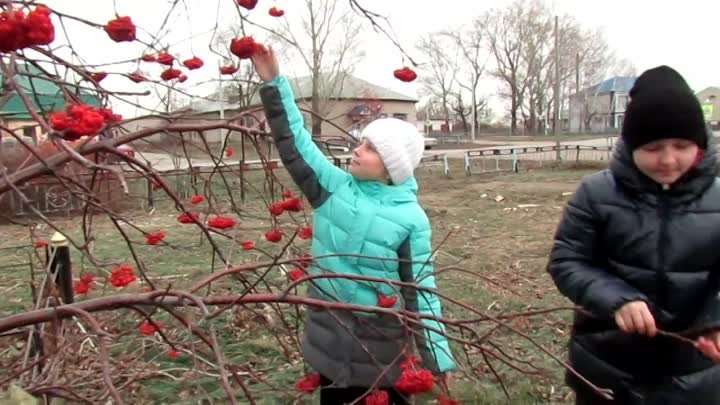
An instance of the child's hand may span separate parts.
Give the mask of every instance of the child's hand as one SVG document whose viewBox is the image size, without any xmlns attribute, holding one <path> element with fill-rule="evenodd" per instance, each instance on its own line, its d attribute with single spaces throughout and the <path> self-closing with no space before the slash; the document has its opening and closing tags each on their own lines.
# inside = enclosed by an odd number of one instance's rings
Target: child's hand
<svg viewBox="0 0 720 405">
<path fill-rule="evenodd" d="M 272 81 L 275 77 L 279 75 L 279 65 L 273 49 L 270 45 L 266 48 L 263 44 L 258 44 L 258 49 L 254 54 L 251 59 L 255 69 L 258 75 L 263 81 L 268 82 Z"/>
<path fill-rule="evenodd" d="M 716 331 L 708 334 L 699 338 L 695 345 L 697 349 L 704 353 L 707 357 L 711 358 L 714 362 L 720 362 L 720 331 Z"/>
<path fill-rule="evenodd" d="M 654 318 L 646 303 L 642 301 L 633 301 L 622 306 L 615 314 L 615 320 L 619 328 L 626 333 L 635 333 L 648 336 L 653 337 L 657 334 L 657 330 Z"/>
</svg>

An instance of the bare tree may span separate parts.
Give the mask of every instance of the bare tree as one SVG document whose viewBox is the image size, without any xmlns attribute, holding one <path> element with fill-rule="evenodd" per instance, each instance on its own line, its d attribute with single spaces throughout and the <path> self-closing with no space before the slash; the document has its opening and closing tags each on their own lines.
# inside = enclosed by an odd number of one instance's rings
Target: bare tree
<svg viewBox="0 0 720 405">
<path fill-rule="evenodd" d="M 574 70 L 575 76 L 573 94 L 568 97 L 575 109 L 580 109 L 574 113 L 579 115 L 579 121 L 582 126 L 577 130 L 585 131 L 589 130 L 592 119 L 597 115 L 598 111 L 596 87 L 607 75 L 609 66 L 612 62 L 612 56 L 610 55 L 608 46 L 600 32 L 588 32 L 582 39 L 586 45 L 583 49 L 579 50 L 576 56 L 576 66 Z"/>
<path fill-rule="evenodd" d="M 330 112 L 334 100 L 341 94 L 347 78 L 353 71 L 354 67 L 363 54 L 359 49 L 360 30 L 362 26 L 355 17 L 355 13 L 342 3 L 331 0 L 305 0 L 305 12 L 300 20 L 283 19 L 280 32 L 288 52 L 281 52 L 287 57 L 302 60 L 304 67 L 310 72 L 311 82 L 311 109 L 314 113 L 312 117 L 312 135 L 319 136 L 322 131 L 322 118 Z"/>
<path fill-rule="evenodd" d="M 629 60 L 625 58 L 619 58 L 615 57 L 612 59 L 615 59 L 610 67 L 611 73 L 612 75 L 628 77 L 634 77 L 638 75 L 638 71 L 635 65 Z"/>
<path fill-rule="evenodd" d="M 553 16 L 549 9 L 540 1 L 532 1 L 526 5 L 525 20 L 522 25 L 524 33 L 525 45 L 521 56 L 527 72 L 527 94 L 520 106 L 523 116 L 526 130 L 531 133 L 543 132 L 552 120 L 553 106 L 557 97 L 563 110 L 567 105 L 567 101 L 572 91 L 574 78 L 581 64 L 589 66 L 588 73 L 600 71 L 606 56 L 607 45 L 600 33 L 586 32 L 573 16 L 565 15 L 559 18 L 558 31 L 558 63 L 557 70 L 559 82 L 559 94 L 554 89 L 556 78 L 556 53 L 553 28 Z"/>
<path fill-rule="evenodd" d="M 424 86 L 423 91 L 427 94 L 433 95 L 441 107 L 441 114 L 448 125 L 452 114 L 462 121 L 465 133 L 471 128 L 471 136 L 474 140 L 477 133 L 478 121 L 477 113 L 482 103 L 478 91 L 489 57 L 488 53 L 483 44 L 483 31 L 479 25 L 473 25 L 449 29 L 428 35 L 420 39 L 416 47 L 427 61 L 422 72 L 421 80 Z M 470 104 L 466 103 L 469 94 Z M 470 117 L 470 125 L 467 124 Z"/>
<path fill-rule="evenodd" d="M 479 128 L 479 123 L 481 119 L 486 119 L 489 117 L 488 100 L 484 99 L 476 101 L 476 106 L 473 108 L 472 104 L 467 104 L 465 97 L 466 93 L 464 92 L 458 92 L 456 93 L 451 93 L 448 98 L 450 108 L 455 118 L 460 120 L 462 124 L 464 133 L 468 135 L 469 129 L 472 130 L 471 126 L 471 121 L 474 119 L 478 121 L 476 129 Z"/>
<path fill-rule="evenodd" d="M 436 96 L 430 95 L 426 100 L 423 105 L 419 107 L 417 116 L 418 120 L 428 120 L 434 117 L 442 116 L 444 113 L 442 105 L 442 101 Z"/>
<path fill-rule="evenodd" d="M 517 122 L 518 114 L 524 99 L 528 85 L 528 78 L 527 65 L 523 61 L 523 54 L 526 41 L 526 31 L 523 26 L 525 22 L 526 7 L 523 0 L 516 0 L 511 6 L 505 9 L 491 9 L 475 20 L 475 26 L 482 32 L 492 54 L 495 64 L 492 74 L 503 82 L 507 92 L 500 94 L 510 100 L 510 109 L 511 133 L 517 133 Z"/>
<path fill-rule="evenodd" d="M 472 25 L 445 32 L 454 42 L 460 53 L 461 62 L 458 67 L 460 77 L 457 82 L 460 88 L 470 93 L 471 101 L 471 139 L 475 140 L 477 134 L 478 122 L 478 117 L 477 112 L 482 104 L 478 94 L 478 88 L 486 67 L 489 57 L 487 51 L 483 45 L 483 31 L 476 25 Z M 458 101 L 462 100 L 458 96 Z"/>
<path fill-rule="evenodd" d="M 458 82 L 457 78 L 459 57 L 459 49 L 452 38 L 446 35 L 440 35 L 437 33 L 431 33 L 422 37 L 416 45 L 417 50 L 422 54 L 427 61 L 423 66 L 420 79 L 423 86 L 423 92 L 432 95 L 440 102 L 441 110 L 445 124 L 449 126 L 451 114 L 451 102 L 452 94 L 457 94 L 457 88 Z"/>
<path fill-rule="evenodd" d="M 542 117 L 552 82 L 554 78 L 554 50 L 552 18 L 549 11 L 541 1 L 534 1 L 529 3 L 523 13 L 523 23 L 519 26 L 525 42 L 521 56 L 527 73 L 525 86 L 528 94 L 524 99 L 524 103 L 520 104 L 525 129 L 532 133 L 536 133 L 538 129 L 538 117 Z"/>
<path fill-rule="evenodd" d="M 510 101 L 511 130 L 515 133 L 518 118 L 522 117 L 524 129 L 531 133 L 542 132 L 552 120 L 552 107 L 557 99 L 562 110 L 567 110 L 571 93 L 578 93 L 580 88 L 586 87 L 604 77 L 613 62 L 602 32 L 586 30 L 573 16 L 566 15 L 559 17 L 558 32 L 557 66 L 558 80 L 555 76 L 556 71 L 553 14 L 543 0 L 517 0 L 504 10 L 491 10 L 475 22 L 484 30 L 486 40 L 494 58 L 495 66 L 494 75 L 502 80 L 508 91 L 506 96 Z M 559 80 L 557 93 L 554 89 L 555 81 Z"/>
<path fill-rule="evenodd" d="M 541 117 L 538 128 L 532 127 L 536 131 L 543 131 L 552 120 L 552 107 L 559 96 L 560 110 L 567 110 L 569 97 L 577 86 L 576 78 L 579 69 L 585 71 L 584 66 L 588 67 L 587 72 L 593 74 L 601 69 L 603 58 L 606 54 L 607 46 L 601 34 L 585 31 L 573 16 L 565 15 L 559 18 L 558 31 L 558 52 L 559 94 L 556 93 L 552 85 L 555 81 L 555 50 L 553 45 L 547 57 L 547 62 L 538 76 L 539 84 L 535 86 L 538 117 Z M 551 16 L 549 14 L 545 17 L 550 20 Z"/>
<path fill-rule="evenodd" d="M 608 74 L 608 70 L 615 62 L 616 57 L 612 53 L 603 34 L 599 29 L 594 31 L 586 31 L 581 40 L 584 44 L 579 51 L 577 65 L 581 79 L 578 84 L 580 86 L 589 86 L 599 82 Z"/>
<path fill-rule="evenodd" d="M 575 75 L 574 88 L 570 90 L 571 86 L 565 86 L 569 93 L 567 97 L 575 111 L 570 112 L 579 115 L 580 126 L 576 129 L 583 131 L 590 131 L 591 123 L 600 111 L 601 107 L 597 99 L 597 87 L 605 78 L 617 76 L 635 76 L 635 68 L 628 60 L 618 58 L 610 49 L 602 32 L 585 30 L 577 41 L 575 67 L 573 71 Z"/>
</svg>

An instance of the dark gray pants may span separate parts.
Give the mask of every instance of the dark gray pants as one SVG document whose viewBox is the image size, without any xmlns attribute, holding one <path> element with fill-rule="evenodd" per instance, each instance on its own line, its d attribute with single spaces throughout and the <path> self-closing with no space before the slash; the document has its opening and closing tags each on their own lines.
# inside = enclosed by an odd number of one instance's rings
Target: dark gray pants
<svg viewBox="0 0 720 405">
<path fill-rule="evenodd" d="M 367 393 L 368 388 L 364 387 L 357 387 L 337 388 L 331 387 L 332 381 L 323 376 L 321 378 L 320 405 L 342 405 L 354 403 L 358 405 L 365 405 L 364 399 L 360 399 Z M 408 399 L 395 389 L 388 389 L 389 397 L 388 405 L 409 405 Z"/>
</svg>

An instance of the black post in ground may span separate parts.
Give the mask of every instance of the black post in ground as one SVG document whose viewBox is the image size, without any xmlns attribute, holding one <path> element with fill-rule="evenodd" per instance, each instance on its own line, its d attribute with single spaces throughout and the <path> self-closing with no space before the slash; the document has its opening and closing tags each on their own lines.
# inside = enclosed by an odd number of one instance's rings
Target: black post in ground
<svg viewBox="0 0 720 405">
<path fill-rule="evenodd" d="M 152 213 L 155 209 L 154 200 L 154 185 L 153 187 L 154 178 L 148 177 L 146 183 L 146 203 L 147 205 L 146 212 Z M 146 163 L 151 170 L 153 165 L 149 162 Z"/>
<path fill-rule="evenodd" d="M 57 288 L 64 304 L 70 304 L 74 302 L 74 297 L 72 272 L 69 246 L 66 238 L 58 232 L 52 237 L 51 244 L 51 249 L 50 256 L 52 259 L 50 266 L 50 272 L 54 277 Z"/>
</svg>

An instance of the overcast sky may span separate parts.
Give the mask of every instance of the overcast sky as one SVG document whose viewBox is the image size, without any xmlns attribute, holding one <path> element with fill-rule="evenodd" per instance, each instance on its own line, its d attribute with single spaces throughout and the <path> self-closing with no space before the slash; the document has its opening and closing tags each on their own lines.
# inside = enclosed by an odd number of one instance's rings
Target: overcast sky
<svg viewBox="0 0 720 405">
<path fill-rule="evenodd" d="M 602 0 L 555 0 L 550 2 L 558 13 L 572 13 L 584 26 L 602 28 L 610 45 L 619 55 L 632 61 L 640 71 L 662 64 L 676 68 L 697 92 L 710 85 L 720 86 L 720 52 L 718 46 L 720 19 L 720 0 Z M 181 9 L 171 17 L 171 32 L 165 37 L 171 45 L 170 51 L 181 58 L 197 55 L 205 60 L 206 67 L 190 73 L 190 79 L 180 87 L 191 94 L 206 95 L 217 85 L 213 83 L 201 85 L 216 77 L 218 59 L 208 51 L 209 33 L 216 25 L 225 27 L 238 20 L 233 0 L 185 0 Z M 426 32 L 466 24 L 486 9 L 507 6 L 511 0 L 359 0 L 368 9 L 387 15 L 403 46 L 421 63 L 423 59 L 413 51 L 413 45 L 419 36 Z M 356 67 L 356 75 L 369 81 L 411 95 L 417 95 L 418 83 L 405 84 L 392 78 L 392 71 L 402 65 L 402 58 L 392 43 L 379 34 L 374 34 L 367 23 L 361 46 L 367 56 Z M 86 63 L 105 63 L 121 61 L 138 57 L 145 48 L 139 43 L 113 43 L 102 30 L 87 28 L 78 23 L 67 22 L 69 36 L 74 48 Z M 137 25 L 153 33 L 157 31 L 172 2 L 168 0 L 116 0 L 118 15 L 130 15 Z M 49 0 L 48 4 L 57 10 L 102 24 L 114 17 L 113 0 Z M 286 10 L 286 18 L 296 18 L 300 14 L 303 0 L 260 0 L 252 15 L 252 20 L 269 27 L 277 26 L 277 21 L 267 15 L 268 8 L 274 6 Z M 103 84 L 112 90 L 133 91 L 149 90 L 150 85 L 135 84 L 123 77 L 109 77 Z M 136 69 L 134 64 L 106 66 L 109 72 L 128 72 Z M 142 68 L 155 77 L 159 76 L 160 67 L 143 64 Z M 485 85 L 484 90 L 490 98 L 496 97 L 496 85 Z M 125 115 L 134 115 L 136 109 L 117 105 Z M 154 108 L 153 99 L 139 99 L 144 106 Z M 139 37 L 148 41 L 150 35 L 141 31 Z M 259 28 L 247 27 L 249 33 L 259 32 Z M 57 43 L 66 41 L 59 32 Z"/>
</svg>

